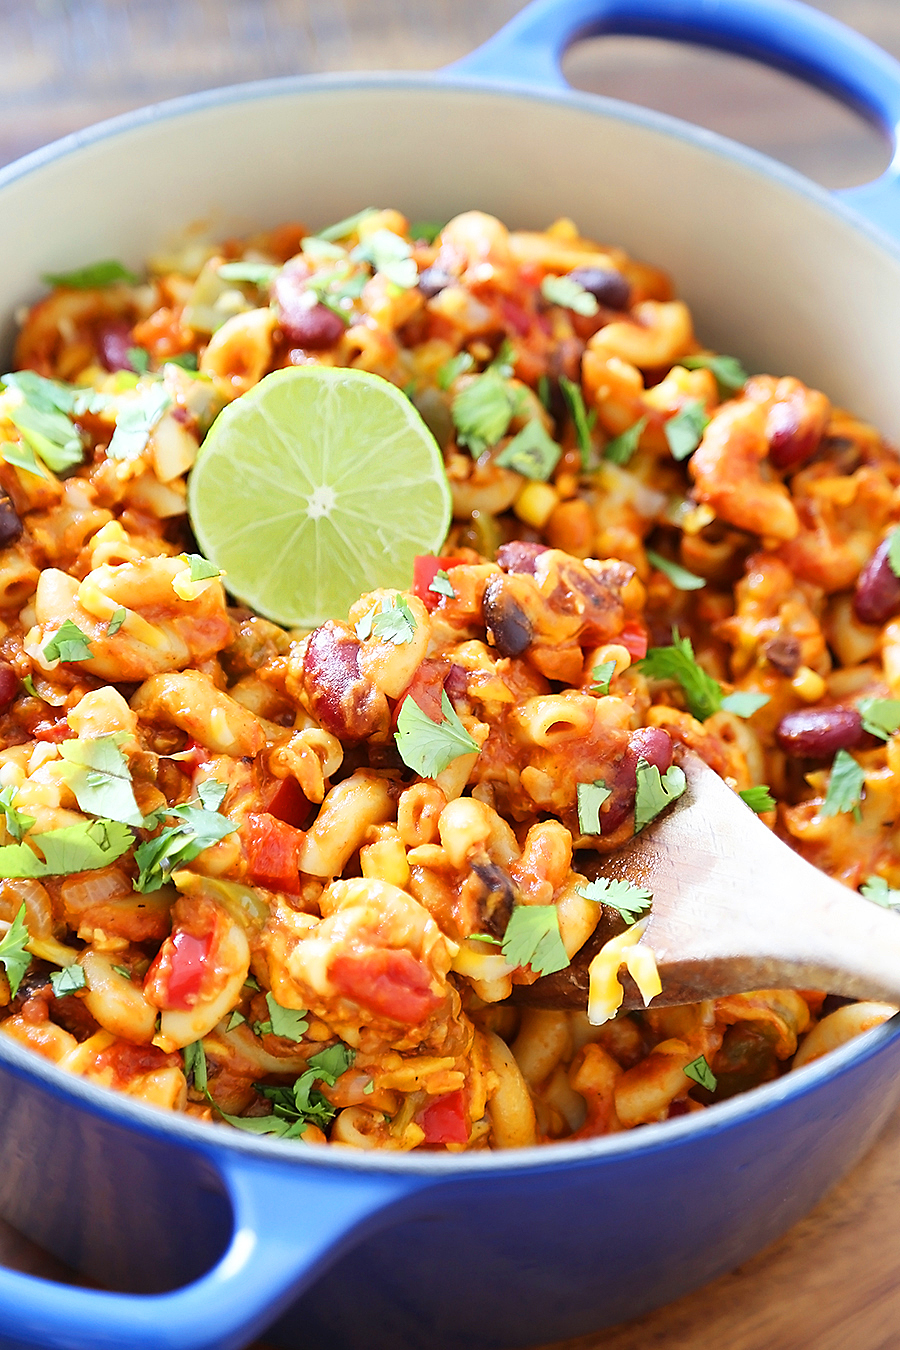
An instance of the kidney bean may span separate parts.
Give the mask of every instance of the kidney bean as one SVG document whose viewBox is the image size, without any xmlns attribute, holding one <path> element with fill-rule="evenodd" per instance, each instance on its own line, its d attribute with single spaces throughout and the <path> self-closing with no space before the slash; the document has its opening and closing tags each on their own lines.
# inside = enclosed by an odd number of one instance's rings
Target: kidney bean
<svg viewBox="0 0 900 1350">
<path fill-rule="evenodd" d="M 8 496 L 0 494 L 0 547 L 5 547 L 12 543 L 20 537 L 23 531 L 23 524 Z"/>
<path fill-rule="evenodd" d="M 6 712 L 13 702 L 20 690 L 20 680 L 14 668 L 8 663 L 0 660 L 0 713 Z"/>
<path fill-rule="evenodd" d="M 776 728 L 776 738 L 779 745 L 789 756 L 824 760 L 832 758 L 839 749 L 851 749 L 864 739 L 861 716 L 855 709 L 837 706 L 828 708 L 806 709 L 786 714 Z"/>
<path fill-rule="evenodd" d="M 358 661 L 360 643 L 354 636 L 329 620 L 310 636 L 304 657 L 303 684 L 312 712 L 323 728 L 343 741 L 353 743 L 366 739 L 375 732 L 387 730 L 389 722 L 389 710 L 385 696 L 361 674 Z"/>
<path fill-rule="evenodd" d="M 503 656 L 512 657 L 520 655 L 531 643 L 533 636 L 533 628 L 529 618 L 508 590 L 503 577 L 494 575 L 489 580 L 485 589 L 483 601 L 484 618 L 489 640 Z"/>
<path fill-rule="evenodd" d="M 900 610 L 900 580 L 892 570 L 888 555 L 890 540 L 889 536 L 879 545 L 862 570 L 858 579 L 853 605 L 856 616 L 861 622 L 869 624 L 881 624 Z"/>
<path fill-rule="evenodd" d="M 534 567 L 536 558 L 542 553 L 548 551 L 547 546 L 536 542 L 524 541 L 513 541 L 501 545 L 496 554 L 496 560 L 499 566 L 507 573 L 522 573 L 534 576 Z"/>
<path fill-rule="evenodd" d="M 451 702 L 455 704 L 467 698 L 468 692 L 468 673 L 465 668 L 453 662 L 444 681 L 444 689 Z"/>
<path fill-rule="evenodd" d="M 586 267 L 574 269 L 568 276 L 589 292 L 605 307 L 616 310 L 624 310 L 628 306 L 631 294 L 630 284 L 624 276 L 616 270 Z"/>
<path fill-rule="evenodd" d="M 132 364 L 127 354 L 129 348 L 134 345 L 131 326 L 123 320 L 114 320 L 107 323 L 97 331 L 96 342 L 101 362 L 108 371 L 113 372 L 120 370 L 133 370 Z"/>
<path fill-rule="evenodd" d="M 428 299 L 432 298 L 446 288 L 454 283 L 456 279 L 448 272 L 438 266 L 431 266 L 420 273 L 418 279 L 418 287 L 421 293 Z"/>
<path fill-rule="evenodd" d="M 600 812 L 601 834 L 608 835 L 614 833 L 633 809 L 636 792 L 636 774 L 639 761 L 643 759 L 649 764 L 655 765 L 662 774 L 672 765 L 673 745 L 670 735 L 661 728 L 646 727 L 638 729 L 630 734 L 628 748 L 617 766 L 613 780 L 606 785 L 613 790 L 608 809 Z"/>
<path fill-rule="evenodd" d="M 818 446 L 820 438 L 819 428 L 809 425 L 804 425 L 797 408 L 791 402 L 774 403 L 767 418 L 766 429 L 769 442 L 769 460 L 778 470 L 790 470 L 797 469 L 811 458 Z"/>
<path fill-rule="evenodd" d="M 287 271 L 281 273 L 275 278 L 273 292 L 278 309 L 280 326 L 291 343 L 304 349 L 319 350 L 333 346 L 346 330 L 346 325 L 339 315 L 321 303 L 310 304 L 311 294 L 308 288 L 306 277 L 296 272 Z"/>
</svg>

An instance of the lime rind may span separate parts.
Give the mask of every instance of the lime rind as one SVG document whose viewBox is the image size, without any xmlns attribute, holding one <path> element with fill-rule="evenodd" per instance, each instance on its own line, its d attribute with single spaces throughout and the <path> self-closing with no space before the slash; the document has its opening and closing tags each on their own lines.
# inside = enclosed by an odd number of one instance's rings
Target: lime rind
<svg viewBox="0 0 900 1350">
<path fill-rule="evenodd" d="M 406 589 L 411 585 L 414 556 L 440 549 L 451 520 L 451 499 L 440 449 L 409 399 L 388 380 L 354 369 L 308 366 L 274 372 L 222 411 L 204 441 L 189 480 L 188 503 L 193 530 L 203 551 L 226 575 L 227 590 L 255 611 L 289 628 L 312 628 L 329 618 L 342 618 L 361 593 L 379 586 Z"/>
</svg>

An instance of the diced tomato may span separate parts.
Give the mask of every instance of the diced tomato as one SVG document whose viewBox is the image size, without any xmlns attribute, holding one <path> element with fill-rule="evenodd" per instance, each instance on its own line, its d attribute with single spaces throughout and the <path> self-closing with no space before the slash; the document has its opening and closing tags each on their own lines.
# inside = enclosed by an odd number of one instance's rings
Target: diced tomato
<svg viewBox="0 0 900 1350">
<path fill-rule="evenodd" d="M 276 781 L 265 807 L 266 811 L 277 819 L 297 829 L 303 829 L 307 827 L 314 812 L 314 808 L 295 779 L 291 777 Z"/>
<path fill-rule="evenodd" d="M 505 321 L 520 337 L 526 337 L 532 328 L 533 316 L 522 307 L 511 300 L 504 298 L 501 302 L 501 310 Z"/>
<path fill-rule="evenodd" d="M 303 839 L 303 833 L 269 813 L 248 813 L 245 827 L 242 832 L 249 871 L 254 882 L 267 888 L 297 895 L 300 889 L 299 870 L 299 854 Z"/>
<path fill-rule="evenodd" d="M 429 588 L 439 570 L 449 571 L 453 567 L 463 565 L 463 560 L 459 559 L 438 557 L 433 555 L 420 555 L 414 558 L 413 583 L 413 594 L 423 602 L 429 611 L 434 610 L 440 602 L 441 596 Z"/>
<path fill-rule="evenodd" d="M 429 974 L 424 965 L 405 949 L 374 948 L 366 951 L 351 951 L 340 954 L 330 963 L 329 976 L 338 993 L 376 1014 L 405 1025 L 417 1025 L 441 1005 L 442 998 L 432 990 Z"/>
<path fill-rule="evenodd" d="M 410 683 L 397 701 L 395 712 L 395 720 L 407 696 L 411 697 L 421 710 L 436 723 L 440 724 L 443 720 L 442 697 L 444 682 L 451 670 L 450 664 L 443 660 L 425 659 L 416 670 Z"/>
<path fill-rule="evenodd" d="M 466 1143 L 470 1134 L 466 1114 L 464 1094 L 462 1089 L 436 1097 L 415 1119 L 418 1125 L 424 1130 L 425 1136 L 424 1143 L 429 1144 Z"/>
<path fill-rule="evenodd" d="M 145 976 L 145 990 L 152 985 L 158 984 L 160 975 L 164 983 L 165 1001 L 156 1005 L 172 1009 L 187 1010 L 195 1004 L 199 996 L 205 968 L 214 936 L 213 930 L 198 936 L 177 927 L 163 944 Z"/>
<path fill-rule="evenodd" d="M 619 644 L 625 647 L 634 659 L 642 659 L 646 656 L 648 645 L 648 636 L 643 626 L 635 622 L 630 622 L 625 624 L 617 640 Z"/>
</svg>

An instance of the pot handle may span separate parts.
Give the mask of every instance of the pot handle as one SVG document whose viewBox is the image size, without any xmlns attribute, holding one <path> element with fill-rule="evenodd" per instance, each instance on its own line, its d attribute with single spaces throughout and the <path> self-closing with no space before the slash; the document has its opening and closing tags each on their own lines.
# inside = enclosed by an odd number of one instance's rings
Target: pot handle
<svg viewBox="0 0 900 1350">
<path fill-rule="evenodd" d="M 557 91 L 568 88 L 559 64 L 568 46 L 578 38 L 612 33 L 670 38 L 731 51 L 801 78 L 852 107 L 885 133 L 896 153 L 900 110 L 900 63 L 868 39 L 829 16 L 795 0 L 534 0 L 478 49 L 443 70 L 450 74 Z M 834 194 L 895 238 L 900 237 L 900 167 L 895 160 L 884 174 L 869 184 L 839 191 Z"/>
<path fill-rule="evenodd" d="M 238 1350 L 270 1324 L 349 1242 L 387 1220 L 397 1203 L 428 1184 L 424 1177 L 307 1166 L 300 1159 L 283 1162 L 257 1156 L 217 1152 L 209 1158 L 222 1177 L 234 1211 L 231 1244 L 216 1265 L 196 1282 L 170 1292 L 148 1295 L 122 1294 L 56 1283 L 0 1267 L 0 1344 L 7 1350 L 166 1350 Z"/>
</svg>

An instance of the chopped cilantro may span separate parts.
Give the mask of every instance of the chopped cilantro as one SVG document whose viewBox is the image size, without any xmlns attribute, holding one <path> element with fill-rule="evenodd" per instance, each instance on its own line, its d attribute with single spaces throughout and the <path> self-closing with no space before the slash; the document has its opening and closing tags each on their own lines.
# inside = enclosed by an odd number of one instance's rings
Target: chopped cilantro
<svg viewBox="0 0 900 1350">
<path fill-rule="evenodd" d="M 488 447 L 497 443 L 506 432 L 519 401 L 502 376 L 490 369 L 475 378 L 456 395 L 451 406 L 451 412 L 456 429 L 458 444 L 467 447 L 476 458 Z"/>
<path fill-rule="evenodd" d="M 537 389 L 538 398 L 545 410 L 551 411 L 551 387 L 549 378 L 545 373 L 538 378 Z"/>
<path fill-rule="evenodd" d="M 132 977 L 130 970 L 128 968 L 121 965 L 112 965 L 112 970 L 127 980 L 131 981 Z"/>
<path fill-rule="evenodd" d="M 698 398 L 687 401 L 676 414 L 665 423 L 664 432 L 673 458 L 680 461 L 688 457 L 697 449 L 709 420 L 704 404 Z"/>
<path fill-rule="evenodd" d="M 642 660 L 637 663 L 637 668 L 650 679 L 671 680 L 681 685 L 690 713 L 703 722 L 721 708 L 722 693 L 720 684 L 696 662 L 691 641 L 688 637 L 681 638 L 675 629 L 672 646 L 652 648 Z"/>
<path fill-rule="evenodd" d="M 198 360 L 197 355 L 193 352 L 187 352 L 176 355 L 167 357 L 165 362 L 178 366 L 187 371 L 193 372 L 198 370 Z"/>
<path fill-rule="evenodd" d="M 585 317 L 591 317 L 599 312 L 599 304 L 595 296 L 576 280 L 568 276 L 547 275 L 541 283 L 541 294 L 548 303 L 568 309 Z"/>
<path fill-rule="evenodd" d="M 29 674 L 22 678 L 22 684 L 30 696 L 37 698 L 41 697 L 35 688 L 32 676 Z"/>
<path fill-rule="evenodd" d="M 559 385 L 571 415 L 582 463 L 582 470 L 590 470 L 592 450 L 591 432 L 596 420 L 596 410 L 587 411 L 580 385 L 564 376 L 560 376 Z"/>
<path fill-rule="evenodd" d="M 281 269 L 279 266 L 257 262 L 243 261 L 237 261 L 223 264 L 218 268 L 218 276 L 226 281 L 249 283 L 261 289 L 267 289 Z"/>
<path fill-rule="evenodd" d="M 374 1092 L 375 1086 L 375 1082 L 373 1078 L 363 1089 L 363 1093 L 366 1095 L 370 1095 Z"/>
<path fill-rule="evenodd" d="M 358 227 L 363 220 L 377 212 L 377 208 L 367 207 L 353 214 L 318 232 L 314 237 L 331 242 L 346 238 L 357 231 Z"/>
<path fill-rule="evenodd" d="M 47 285 L 77 289 L 91 289 L 103 287 L 119 282 L 125 282 L 129 284 L 137 284 L 140 278 L 116 260 L 102 260 L 90 265 L 64 273 L 42 274 L 42 279 Z"/>
<path fill-rule="evenodd" d="M 519 905 L 515 906 L 508 922 L 502 945 L 503 956 L 510 966 L 520 967 L 530 966 L 536 975 L 548 975 L 568 967 L 570 963 L 562 941 L 557 908 L 554 904 L 544 905 Z"/>
<path fill-rule="evenodd" d="M 458 376 L 470 370 L 474 364 L 474 359 L 468 351 L 462 350 L 452 357 L 437 370 L 436 379 L 440 388 L 447 391 Z"/>
<path fill-rule="evenodd" d="M 655 819 L 663 810 L 682 795 L 686 789 L 686 780 L 683 770 L 674 764 L 662 776 L 657 766 L 640 759 L 637 767 L 634 830 L 636 834 Z"/>
<path fill-rule="evenodd" d="M 16 996 L 23 977 L 31 961 L 31 956 L 26 949 L 30 936 L 25 923 L 26 907 L 23 901 L 9 928 L 0 940 L 0 964 L 4 967 L 12 996 Z"/>
<path fill-rule="evenodd" d="M 54 971 L 50 976 L 50 981 L 55 997 L 61 997 L 86 987 L 87 983 L 84 968 L 76 962 L 58 971 Z"/>
<path fill-rule="evenodd" d="M 509 337 L 504 337 L 485 373 L 491 372 L 497 375 L 502 379 L 507 380 L 513 376 L 515 363 L 515 352 Z"/>
<path fill-rule="evenodd" d="M 387 229 L 378 229 L 361 241 L 350 255 L 352 260 L 368 262 L 391 282 L 402 289 L 409 289 L 417 284 L 418 270 L 415 260 L 411 256 L 411 245 L 399 235 Z"/>
<path fill-rule="evenodd" d="M 888 550 L 888 559 L 889 565 L 894 575 L 900 578 L 900 526 L 894 528 L 887 537 L 889 541 Z"/>
<path fill-rule="evenodd" d="M 194 859 L 204 850 L 236 830 L 236 826 L 215 808 L 220 805 L 226 790 L 226 785 L 209 780 L 198 787 L 201 806 L 189 804 L 166 809 L 160 816 L 175 817 L 178 823 L 164 828 L 159 835 L 139 845 L 135 852 L 135 860 L 140 870 L 135 886 L 136 890 L 144 892 L 156 890 L 166 883 L 175 869 Z M 157 823 L 158 817 L 150 819 Z"/>
<path fill-rule="evenodd" d="M 616 671 L 616 663 L 613 659 L 597 665 L 592 669 L 591 676 L 594 682 L 589 687 L 589 692 L 599 696 L 605 696 L 609 694 L 610 681 Z"/>
<path fill-rule="evenodd" d="M 704 1056 L 700 1055 L 685 1067 L 683 1071 L 686 1076 L 709 1091 L 714 1092 L 717 1087 L 717 1080 Z"/>
<path fill-rule="evenodd" d="M 863 769 L 846 749 L 840 749 L 835 756 L 832 767 L 825 799 L 820 814 L 827 818 L 843 813 L 852 813 L 856 819 L 860 819 L 859 804 L 864 793 L 865 774 Z"/>
<path fill-rule="evenodd" d="M 479 752 L 480 748 L 459 719 L 445 691 L 442 691 L 441 701 L 443 720 L 439 725 L 421 710 L 411 696 L 406 697 L 400 710 L 395 738 L 401 758 L 405 764 L 423 777 L 435 777 L 462 755 Z"/>
<path fill-rule="evenodd" d="M 626 880 L 613 880 L 602 877 L 576 888 L 578 893 L 589 900 L 605 904 L 617 910 L 628 924 L 632 924 L 651 908 L 652 892 L 648 889 L 636 886 Z"/>
<path fill-rule="evenodd" d="M 412 642 L 417 626 L 416 620 L 406 600 L 401 596 L 391 597 L 389 601 L 374 618 L 372 627 L 373 635 L 382 640 L 390 641 L 396 645 L 402 645 Z"/>
<path fill-rule="evenodd" d="M 141 826 L 144 818 L 135 799 L 130 768 L 120 748 L 125 733 L 113 733 L 94 738 L 70 739 L 60 744 L 59 751 L 64 763 L 60 768 L 61 774 L 74 794 L 81 810 L 92 815 L 134 826 Z"/>
<path fill-rule="evenodd" d="M 648 561 L 668 578 L 677 590 L 688 591 L 703 588 L 706 584 L 705 579 L 694 574 L 677 563 L 665 558 L 652 550 L 648 549 L 647 554 Z"/>
<path fill-rule="evenodd" d="M 428 590 L 451 599 L 456 598 L 456 593 L 451 583 L 447 572 L 443 569 L 439 569 L 428 586 Z"/>
<path fill-rule="evenodd" d="M 17 790 L 14 786 L 8 786 L 0 792 L 0 808 L 4 813 L 7 832 L 17 841 L 21 841 L 25 833 L 35 825 L 35 818 L 21 812 L 13 805 Z"/>
<path fill-rule="evenodd" d="M 134 841 L 131 831 L 121 823 L 108 820 L 92 820 L 55 830 L 28 836 L 41 851 L 43 859 L 26 843 L 16 843 L 0 847 L 0 877 L 7 878 L 63 875 L 105 867 L 130 849 Z"/>
<path fill-rule="evenodd" d="M 736 357 L 725 355 L 709 355 L 699 354 L 680 358 L 676 363 L 689 370 L 708 368 L 713 374 L 722 393 L 733 393 L 743 388 L 750 376 Z"/>
<path fill-rule="evenodd" d="M 411 239 L 421 241 L 432 245 L 444 227 L 444 223 L 429 221 L 419 221 L 412 224 L 409 231 Z"/>
<path fill-rule="evenodd" d="M 187 1082 L 200 1092 L 207 1093 L 208 1081 L 207 1062 L 202 1040 L 198 1040 L 183 1047 L 184 1069 Z"/>
<path fill-rule="evenodd" d="M 900 909 L 900 891 L 891 889 L 885 879 L 878 875 L 870 875 L 860 889 L 860 894 L 868 900 L 882 907 L 892 909 Z"/>
<path fill-rule="evenodd" d="M 242 1013 L 237 1010 L 233 1010 L 226 1025 L 226 1031 L 230 1031 L 242 1024 L 246 1023 L 246 1019 Z"/>
<path fill-rule="evenodd" d="M 754 812 L 761 813 L 774 809 L 776 803 L 767 785 L 758 785 L 740 791 L 738 795 Z"/>
<path fill-rule="evenodd" d="M 108 458 L 129 460 L 136 459 L 145 449 L 151 432 L 159 420 L 172 404 L 172 398 L 161 382 L 155 382 L 132 399 L 122 404 L 117 413 L 115 429 L 107 449 Z"/>
<path fill-rule="evenodd" d="M 297 1138 L 303 1134 L 309 1122 L 323 1129 L 333 1120 L 337 1110 L 314 1084 L 321 1081 L 332 1087 L 341 1075 L 354 1063 L 355 1051 L 339 1041 L 337 1044 L 311 1057 L 307 1062 L 308 1067 L 291 1086 L 257 1085 L 257 1091 L 272 1103 L 272 1115 L 259 1117 L 239 1117 L 219 1112 L 228 1123 L 247 1132 L 276 1135 L 283 1138 Z"/>
<path fill-rule="evenodd" d="M 112 637 L 120 630 L 127 617 L 127 610 L 123 607 L 119 606 L 115 610 L 109 621 L 107 628 L 107 636 Z"/>
<path fill-rule="evenodd" d="M 723 697 L 721 703 L 721 709 L 743 718 L 748 718 L 770 701 L 770 695 L 751 691 L 736 691 Z"/>
<path fill-rule="evenodd" d="M 297 1010 L 284 1007 L 277 1002 L 270 991 L 265 997 L 269 1013 L 268 1021 L 255 1024 L 254 1029 L 257 1035 L 272 1034 L 299 1043 L 308 1027 L 306 1010 Z"/>
<path fill-rule="evenodd" d="M 190 582 L 196 582 L 221 576 L 220 570 L 212 563 L 200 555 L 196 554 L 184 554 L 180 556 L 190 565 Z"/>
<path fill-rule="evenodd" d="M 630 427 L 608 442 L 603 452 L 603 458 L 620 466 L 626 466 L 629 462 L 638 448 L 640 438 L 647 424 L 648 418 L 644 415 Z"/>
<path fill-rule="evenodd" d="M 508 443 L 497 457 L 496 464 L 511 469 L 535 481 L 547 481 L 555 468 L 562 453 L 561 447 L 551 438 L 538 419 L 534 418 Z"/>
<path fill-rule="evenodd" d="M 588 835 L 598 835 L 601 831 L 599 813 L 602 806 L 612 794 L 602 779 L 589 783 L 577 783 L 576 788 L 578 823 L 582 833 Z"/>
<path fill-rule="evenodd" d="M 71 662 L 92 659 L 91 640 L 78 627 L 75 623 L 67 619 L 62 624 L 55 634 L 43 647 L 43 654 L 48 661 L 56 661 Z"/>
<path fill-rule="evenodd" d="M 861 715 L 863 730 L 883 740 L 888 740 L 900 727 L 900 700 L 867 698 L 860 701 L 857 708 Z"/>
<path fill-rule="evenodd" d="M 78 431 L 64 413 L 55 411 L 45 411 L 26 402 L 7 409 L 7 415 L 19 431 L 27 445 L 53 472 L 60 473 L 82 462 L 84 455 L 84 447 Z M 9 460 L 9 456 L 4 448 L 4 456 Z"/>
<path fill-rule="evenodd" d="M 144 348 L 134 346 L 127 348 L 126 356 L 132 368 L 137 374 L 143 375 L 149 371 L 150 355 Z"/>
</svg>

